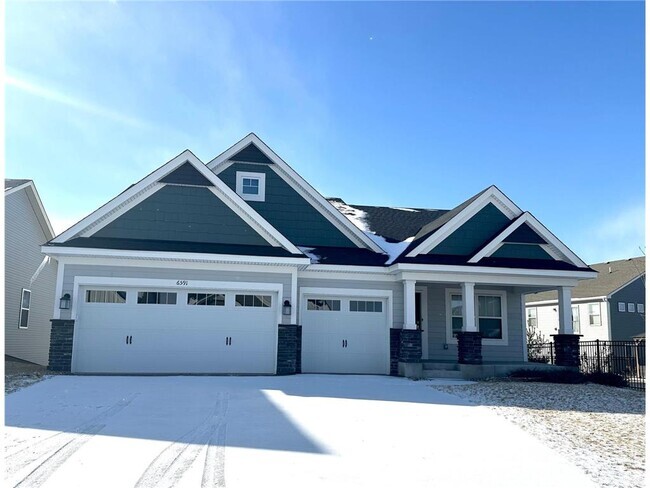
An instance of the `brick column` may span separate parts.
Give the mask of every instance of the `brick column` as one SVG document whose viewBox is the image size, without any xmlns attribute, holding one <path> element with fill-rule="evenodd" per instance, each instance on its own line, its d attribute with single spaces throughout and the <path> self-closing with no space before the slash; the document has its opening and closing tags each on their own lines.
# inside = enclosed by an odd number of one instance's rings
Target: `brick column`
<svg viewBox="0 0 650 488">
<path fill-rule="evenodd" d="M 554 340 L 555 360 L 555 365 L 562 366 L 573 367 L 578 368 L 580 365 L 580 348 L 579 341 L 582 336 L 577 334 L 556 334 L 552 336 Z"/>
<path fill-rule="evenodd" d="M 459 364 L 482 364 L 482 340 L 480 332 L 461 331 L 457 333 L 458 347 L 458 360 Z"/>
<path fill-rule="evenodd" d="M 420 362 L 422 358 L 422 334 L 420 330 L 412 329 L 401 329 L 400 335 L 399 350 L 398 358 L 399 362 Z"/>
<path fill-rule="evenodd" d="M 52 371 L 67 372 L 71 372 L 71 364 L 74 329 L 74 320 L 51 319 L 51 330 L 49 354 L 49 361 L 48 370 Z"/>
<path fill-rule="evenodd" d="M 400 349 L 400 334 L 402 329 L 390 328 L 390 375 L 394 376 L 398 375 L 399 349 Z"/>
<path fill-rule="evenodd" d="M 277 365 L 276 374 L 281 375 L 290 375 L 302 372 L 301 371 L 301 327 L 297 325 L 285 325 L 279 324 L 278 330 Z"/>
</svg>

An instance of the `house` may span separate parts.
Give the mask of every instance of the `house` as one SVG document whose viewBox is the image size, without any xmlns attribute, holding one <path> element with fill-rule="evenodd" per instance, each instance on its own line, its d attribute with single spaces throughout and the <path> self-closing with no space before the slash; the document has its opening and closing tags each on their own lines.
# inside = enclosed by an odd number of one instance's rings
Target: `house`
<svg viewBox="0 0 650 488">
<path fill-rule="evenodd" d="M 582 340 L 630 341 L 645 334 L 645 256 L 627 259 L 594 264 L 590 266 L 599 273 L 597 278 L 581 281 L 572 292 L 572 315 L 574 332 L 582 335 Z M 552 334 L 558 333 L 558 299 L 555 290 L 527 295 L 526 300 L 526 309 L 528 328 L 535 328 L 550 341 Z"/>
<path fill-rule="evenodd" d="M 570 316 L 571 288 L 596 274 L 530 213 L 524 211 L 493 185 L 450 210 L 401 209 L 348 205 L 341 200 L 324 198 L 255 134 L 250 134 L 205 165 L 187 149 L 42 247 L 43 252 L 59 261 L 49 368 L 80 373 L 234 373 L 245 374 L 334 373 L 422 375 L 422 368 L 449 363 L 476 366 L 527 361 L 523 296 L 534 291 L 560 289 L 565 308 L 561 339 L 574 344 Z"/>
<path fill-rule="evenodd" d="M 5 355 L 47 367 L 50 341 L 50 320 L 52 315 L 57 268 L 57 262 L 41 254 L 41 246 L 52 239 L 55 235 L 33 181 L 25 179 L 5 179 Z"/>
</svg>

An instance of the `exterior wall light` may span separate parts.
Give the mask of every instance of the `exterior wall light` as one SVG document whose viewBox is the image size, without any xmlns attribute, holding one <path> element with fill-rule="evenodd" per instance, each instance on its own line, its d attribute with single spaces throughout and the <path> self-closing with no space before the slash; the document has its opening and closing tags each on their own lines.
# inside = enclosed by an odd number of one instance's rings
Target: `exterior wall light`
<svg viewBox="0 0 650 488">
<path fill-rule="evenodd" d="M 65 310 L 70 309 L 71 303 L 71 298 L 69 293 L 65 293 L 60 299 L 60 309 Z"/>
<path fill-rule="evenodd" d="M 291 310 L 292 306 L 289 300 L 284 300 L 282 310 L 282 314 L 286 316 L 291 315 Z"/>
</svg>

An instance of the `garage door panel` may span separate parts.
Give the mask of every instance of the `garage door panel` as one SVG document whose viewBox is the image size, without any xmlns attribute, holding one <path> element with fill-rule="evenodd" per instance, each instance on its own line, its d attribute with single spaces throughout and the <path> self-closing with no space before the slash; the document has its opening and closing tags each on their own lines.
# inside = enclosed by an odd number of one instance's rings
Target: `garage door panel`
<svg viewBox="0 0 650 488">
<path fill-rule="evenodd" d="M 272 296 L 273 307 L 263 308 L 207 305 L 201 306 L 183 304 L 183 294 L 179 294 L 177 304 L 138 304 L 135 299 L 137 292 L 143 289 L 128 288 L 127 303 L 113 304 L 80 303 L 75 329 L 73 367 L 75 372 L 130 373 L 233 373 L 270 374 L 275 372 L 275 361 L 277 337 L 277 293 L 264 293 Z M 235 292 L 226 292 L 233 304 Z M 127 336 L 133 338 L 128 345 L 125 340 Z M 86 297 L 83 288 L 80 297 Z"/>
</svg>

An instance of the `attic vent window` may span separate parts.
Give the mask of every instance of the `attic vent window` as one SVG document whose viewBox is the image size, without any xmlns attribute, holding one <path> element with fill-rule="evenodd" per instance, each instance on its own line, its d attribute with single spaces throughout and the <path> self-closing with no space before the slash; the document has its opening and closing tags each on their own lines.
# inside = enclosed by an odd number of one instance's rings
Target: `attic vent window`
<svg viewBox="0 0 650 488">
<path fill-rule="evenodd" d="M 250 201 L 265 201 L 265 173 L 239 172 L 236 173 L 236 193 L 245 200 Z"/>
</svg>

